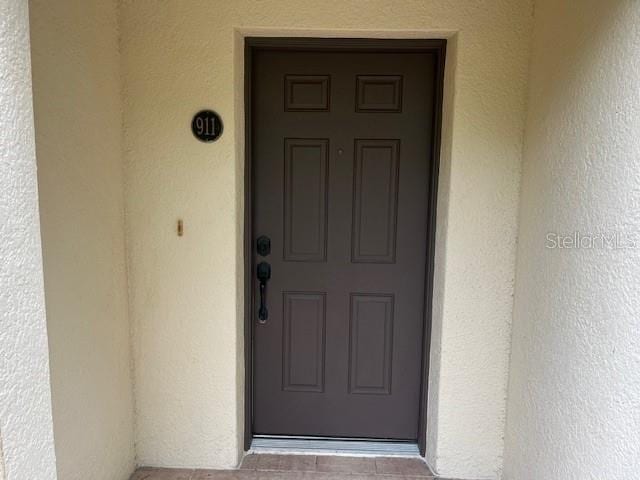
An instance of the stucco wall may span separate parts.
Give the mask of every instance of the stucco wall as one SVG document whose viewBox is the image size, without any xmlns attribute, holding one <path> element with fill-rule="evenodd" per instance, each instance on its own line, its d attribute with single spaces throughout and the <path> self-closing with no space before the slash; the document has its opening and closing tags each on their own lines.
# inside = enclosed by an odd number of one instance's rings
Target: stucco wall
<svg viewBox="0 0 640 480">
<path fill-rule="evenodd" d="M 0 480 L 6 480 L 4 464 L 4 456 L 2 448 L 2 435 L 0 431 Z"/>
<path fill-rule="evenodd" d="M 56 480 L 51 410 L 51 394 L 49 384 L 49 368 L 38 207 L 38 198 L 34 142 L 29 41 L 28 5 L 26 0 L 0 0 L 0 455 L 0 478 L 8 480 L 22 480 L 27 479 Z"/>
<path fill-rule="evenodd" d="M 439 472 L 458 477 L 497 478 L 501 468 L 515 255 L 516 221 L 528 47 L 532 8 L 530 0 L 489 2 L 348 0 L 306 1 L 192 1 L 124 0 L 121 7 L 123 60 L 128 257 L 130 277 L 130 311 L 133 324 L 137 418 L 137 453 L 141 464 L 226 467 L 235 465 L 241 450 L 243 373 L 241 259 L 243 105 L 242 34 L 456 38 L 449 58 L 447 119 L 440 198 L 436 298 L 430 386 L 430 426 L 428 459 Z M 189 129 L 190 116 L 202 106 L 217 109 L 225 121 L 225 134 L 216 144 L 206 145 L 194 140 Z M 179 217 L 185 220 L 185 237 L 177 238 L 174 225 Z"/>
<path fill-rule="evenodd" d="M 58 463 L 58 477 L 62 480 L 126 480 L 134 468 L 133 403 L 125 260 L 121 90 L 116 0 L 31 0 L 32 48 L 36 139 L 47 317 L 49 336 L 55 445 Z"/>
<path fill-rule="evenodd" d="M 640 268 L 640 2 L 586 0 L 582 1 L 541 0 L 537 1 L 524 161 L 506 444 L 505 478 L 511 480 L 578 480 L 591 479 L 632 480 L 640 477 Z M 589 247 L 589 235 L 596 235 L 596 247 L 591 249 L 552 248 L 558 239 L 547 234 L 573 235 L 576 231 L 583 235 L 583 246 Z M 603 247 L 598 235 L 618 235 L 619 249 Z M 636 248 L 626 248 L 635 240 Z"/>
</svg>

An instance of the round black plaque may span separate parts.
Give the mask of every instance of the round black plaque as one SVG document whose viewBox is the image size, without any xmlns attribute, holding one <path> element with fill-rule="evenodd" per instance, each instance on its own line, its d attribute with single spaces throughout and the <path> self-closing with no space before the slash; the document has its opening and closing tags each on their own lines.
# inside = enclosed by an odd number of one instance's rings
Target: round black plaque
<svg viewBox="0 0 640 480">
<path fill-rule="evenodd" d="M 191 125 L 192 131 L 195 137 L 201 141 L 207 143 L 216 141 L 221 136 L 223 129 L 222 121 L 219 115 L 215 112 L 211 110 L 203 110 L 194 115 Z"/>
</svg>

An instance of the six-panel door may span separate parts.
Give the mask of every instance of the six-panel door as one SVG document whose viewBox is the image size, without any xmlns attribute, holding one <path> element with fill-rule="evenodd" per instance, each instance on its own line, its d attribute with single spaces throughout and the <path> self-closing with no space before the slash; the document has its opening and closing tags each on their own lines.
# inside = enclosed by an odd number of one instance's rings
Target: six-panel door
<svg viewBox="0 0 640 480">
<path fill-rule="evenodd" d="M 270 314 L 263 324 L 258 321 L 259 286 L 254 274 L 254 433 L 416 440 L 420 400 L 427 209 L 433 123 L 435 56 L 425 53 L 346 53 L 257 51 L 253 66 L 253 233 L 271 238 L 271 253 L 263 258 L 254 252 L 256 264 L 264 260 L 272 266 L 264 300 Z"/>
</svg>

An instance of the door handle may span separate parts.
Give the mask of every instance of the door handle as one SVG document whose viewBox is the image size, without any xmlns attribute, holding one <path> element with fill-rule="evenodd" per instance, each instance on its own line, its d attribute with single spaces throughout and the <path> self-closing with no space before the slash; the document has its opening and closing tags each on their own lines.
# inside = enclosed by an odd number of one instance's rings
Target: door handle
<svg viewBox="0 0 640 480">
<path fill-rule="evenodd" d="M 257 277 L 259 281 L 260 297 L 260 304 L 258 314 L 259 323 L 263 324 L 267 322 L 268 316 L 268 310 L 266 304 L 266 285 L 271 276 L 271 267 L 269 263 L 262 261 L 257 266 Z"/>
</svg>

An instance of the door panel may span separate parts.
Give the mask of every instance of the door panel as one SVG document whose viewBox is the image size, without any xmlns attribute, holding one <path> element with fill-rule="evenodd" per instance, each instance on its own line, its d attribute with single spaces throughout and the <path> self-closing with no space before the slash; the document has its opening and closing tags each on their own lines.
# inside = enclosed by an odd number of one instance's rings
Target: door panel
<svg viewBox="0 0 640 480">
<path fill-rule="evenodd" d="M 395 263 L 395 246 L 396 240 L 399 157 L 400 140 L 355 139 L 354 188 L 352 225 L 352 262 Z"/>
<path fill-rule="evenodd" d="M 326 302 L 324 293 L 303 293 L 283 292 L 283 299 L 284 306 L 283 317 L 283 390 L 289 391 L 320 392 L 324 391 L 324 381 L 325 329 L 326 321 L 325 308 Z"/>
<path fill-rule="evenodd" d="M 326 257 L 328 170 L 328 139 L 296 139 L 286 138 L 284 149 L 284 261 L 325 261 Z"/>
<path fill-rule="evenodd" d="M 393 295 L 351 294 L 350 336 L 350 356 L 349 361 L 350 369 L 349 392 L 367 394 L 375 393 L 391 395 L 391 380 L 393 337 L 394 299 Z"/>
<path fill-rule="evenodd" d="M 262 258 L 254 252 L 253 433 L 416 440 L 418 429 L 423 328 L 423 314 L 427 237 L 426 228 L 435 88 L 436 55 L 428 53 L 372 53 L 301 51 L 256 51 L 252 72 L 253 238 L 268 236 L 271 240 L 271 254 Z M 269 314 L 264 324 L 257 317 L 261 291 L 255 273 L 259 262 L 269 262 L 272 274 L 266 286 L 266 304 Z"/>
</svg>

